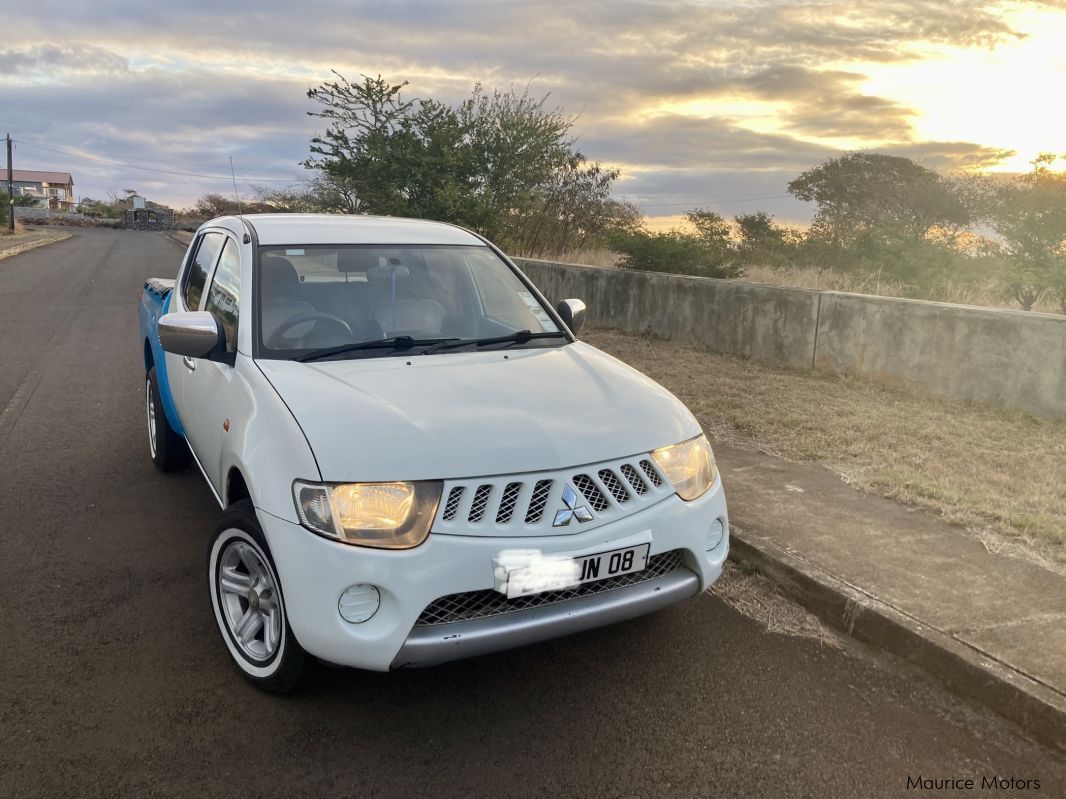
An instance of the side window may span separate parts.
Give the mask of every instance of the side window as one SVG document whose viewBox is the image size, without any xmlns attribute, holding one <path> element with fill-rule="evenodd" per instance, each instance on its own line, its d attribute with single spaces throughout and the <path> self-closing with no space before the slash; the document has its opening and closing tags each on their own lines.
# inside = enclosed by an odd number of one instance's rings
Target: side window
<svg viewBox="0 0 1066 799">
<path fill-rule="evenodd" d="M 187 270 L 182 291 L 185 305 L 188 310 L 199 310 L 201 299 L 208 275 L 214 262 L 224 238 L 222 234 L 210 232 L 202 236 L 198 247 Z"/>
<path fill-rule="evenodd" d="M 204 310 L 211 313 L 219 322 L 225 334 L 226 353 L 236 352 L 239 308 L 240 276 L 240 257 L 238 247 L 233 240 L 227 238 L 223 247 L 221 257 L 212 280 Z"/>
</svg>

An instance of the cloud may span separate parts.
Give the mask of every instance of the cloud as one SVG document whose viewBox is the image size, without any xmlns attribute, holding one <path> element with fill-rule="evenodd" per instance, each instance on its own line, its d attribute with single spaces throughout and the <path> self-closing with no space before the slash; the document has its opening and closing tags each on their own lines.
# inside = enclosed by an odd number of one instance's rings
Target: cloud
<svg viewBox="0 0 1066 799">
<path fill-rule="evenodd" d="M 613 124 L 586 135 L 579 140 L 580 148 L 607 162 L 679 169 L 720 164 L 736 169 L 756 170 L 765 169 L 801 169 L 837 154 L 832 148 L 796 140 L 786 135 L 761 133 L 743 128 L 729 118 L 705 119 L 676 115 L 663 115 L 646 120 Z"/>
<path fill-rule="evenodd" d="M 911 143 L 892 145 L 878 150 L 887 154 L 907 157 L 931 169 L 944 173 L 992 167 L 1017 154 L 1015 150 L 982 145 L 970 142 L 911 142 Z"/>
<path fill-rule="evenodd" d="M 126 59 L 104 48 L 82 43 L 65 43 L 61 44 L 39 44 L 27 47 L 0 50 L 0 74 L 11 75 L 42 74 L 50 76 L 65 72 L 84 73 L 120 73 L 129 71 L 129 63 Z"/>
<path fill-rule="evenodd" d="M 921 142 L 913 131 L 915 111 L 905 102 L 864 92 L 871 65 L 919 61 L 937 47 L 986 48 L 1018 38 L 1003 15 L 1004 2 L 950 0 L 721 0 L 609 0 L 520 2 L 411 0 L 391 3 L 323 0 L 305 2 L 295 23 L 290 3 L 279 0 L 205 0 L 139 6 L 42 1 L 8 14 L 21 43 L 0 52 L 0 104 L 19 125 L 12 133 L 22 140 L 103 154 L 107 160 L 207 174 L 227 169 L 230 154 L 246 175 L 297 176 L 310 137 L 322 122 L 307 117 L 306 89 L 329 78 L 332 67 L 354 79 L 362 72 L 413 82 L 408 93 L 457 101 L 479 80 L 489 87 L 532 85 L 578 116 L 579 147 L 592 158 L 624 166 L 619 191 L 641 197 L 651 213 L 677 211 L 667 204 L 702 198 L 777 195 L 797 173 L 839 153 L 827 141 L 865 142 L 946 169 L 993 163 L 1006 151 L 965 142 Z M 25 165 L 75 169 L 80 191 L 99 195 L 111 186 L 148 185 L 175 204 L 188 204 L 198 193 L 226 188 L 209 180 L 156 174 L 25 147 L 18 152 Z M 735 100 L 764 105 L 773 116 L 775 133 L 757 132 L 741 114 L 712 110 Z M 706 120 L 676 112 L 685 102 L 708 103 Z M 785 198 L 781 213 L 803 216 L 803 207 Z"/>
</svg>

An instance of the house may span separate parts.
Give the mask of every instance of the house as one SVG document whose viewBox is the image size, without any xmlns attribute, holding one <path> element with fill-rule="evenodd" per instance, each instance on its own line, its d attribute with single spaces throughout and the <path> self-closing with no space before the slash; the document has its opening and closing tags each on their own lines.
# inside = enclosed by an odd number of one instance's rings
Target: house
<svg viewBox="0 0 1066 799">
<path fill-rule="evenodd" d="M 73 181 L 70 173 L 32 170 L 17 170 L 13 171 L 13 195 L 32 198 L 34 206 L 59 211 L 73 211 L 76 205 L 73 189 Z M 0 169 L 0 181 L 3 181 L 3 190 L 6 191 L 6 174 Z"/>
</svg>

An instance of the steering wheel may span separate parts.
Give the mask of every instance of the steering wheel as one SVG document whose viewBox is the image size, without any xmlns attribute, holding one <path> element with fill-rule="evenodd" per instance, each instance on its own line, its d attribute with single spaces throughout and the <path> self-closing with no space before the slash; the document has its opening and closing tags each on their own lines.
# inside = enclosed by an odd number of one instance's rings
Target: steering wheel
<svg viewBox="0 0 1066 799">
<path fill-rule="evenodd" d="M 354 338 L 352 329 L 344 319 L 329 313 L 315 311 L 297 314 L 281 323 L 272 335 L 267 345 L 272 349 L 284 348 L 284 334 L 297 325 L 311 321 L 320 322 L 325 322 L 344 332 L 342 333 L 350 338 Z"/>
</svg>

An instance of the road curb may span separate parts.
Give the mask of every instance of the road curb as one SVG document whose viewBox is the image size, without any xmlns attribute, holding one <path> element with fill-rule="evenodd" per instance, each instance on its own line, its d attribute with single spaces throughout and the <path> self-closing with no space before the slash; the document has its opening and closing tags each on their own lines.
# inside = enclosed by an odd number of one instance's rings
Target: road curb
<svg viewBox="0 0 1066 799">
<path fill-rule="evenodd" d="M 784 594 L 812 612 L 829 625 L 863 642 L 888 652 L 922 668 L 953 693 L 978 702 L 1019 726 L 1027 735 L 1061 752 L 1066 752 L 1066 698 L 1047 686 L 1007 665 L 990 658 L 985 654 L 822 571 L 767 541 L 732 527 L 729 558 L 737 562 L 745 563 L 775 582 Z"/>
<path fill-rule="evenodd" d="M 190 242 L 184 241 L 172 232 L 168 231 L 163 232 L 163 237 L 176 244 L 182 248 L 187 249 Z"/>
<path fill-rule="evenodd" d="M 73 234 L 69 233 L 61 233 L 48 238 L 34 240 L 15 245 L 2 250 L 0 250 L 0 260 L 1 260 L 41 247 L 71 238 Z"/>
</svg>

